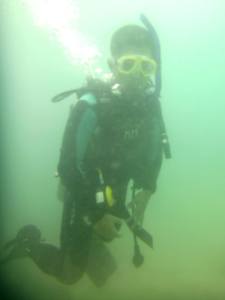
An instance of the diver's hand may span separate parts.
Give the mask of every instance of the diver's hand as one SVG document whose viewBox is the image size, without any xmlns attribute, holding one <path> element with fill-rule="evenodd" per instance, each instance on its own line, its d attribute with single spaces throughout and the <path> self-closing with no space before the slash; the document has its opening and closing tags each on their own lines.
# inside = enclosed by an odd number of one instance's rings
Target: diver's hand
<svg viewBox="0 0 225 300">
<path fill-rule="evenodd" d="M 132 209 L 133 211 L 134 218 L 138 224 L 142 225 L 144 218 L 144 213 L 146 209 L 148 203 L 150 199 L 152 193 L 148 190 L 141 190 L 135 195 L 134 200 L 129 203 L 128 207 Z"/>
<path fill-rule="evenodd" d="M 120 236 L 118 231 L 122 224 L 122 220 L 121 219 L 110 214 L 106 214 L 94 225 L 94 229 L 97 234 L 106 241 L 110 241 L 114 239 L 115 238 Z"/>
</svg>

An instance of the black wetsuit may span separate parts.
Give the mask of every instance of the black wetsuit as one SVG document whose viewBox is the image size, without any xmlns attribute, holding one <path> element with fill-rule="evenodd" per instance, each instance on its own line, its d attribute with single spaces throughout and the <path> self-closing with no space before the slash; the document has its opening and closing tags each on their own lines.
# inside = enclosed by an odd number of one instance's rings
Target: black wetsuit
<svg viewBox="0 0 225 300">
<path fill-rule="evenodd" d="M 65 188 L 64 207 L 61 230 L 61 242 L 60 249 L 42 242 L 31 249 L 30 255 L 40 268 L 44 271 L 67 283 L 72 283 L 77 281 L 86 270 L 97 285 L 101 285 L 115 268 L 115 263 L 111 258 L 102 242 L 92 244 L 93 236 L 92 226 L 85 222 L 86 217 L 94 223 L 101 217 L 103 212 L 99 210 L 96 200 L 95 195 L 99 185 L 99 178 L 97 169 L 101 169 L 106 184 L 112 187 L 114 198 L 118 201 L 113 213 L 122 217 L 128 181 L 132 178 L 136 187 L 150 190 L 155 193 L 156 183 L 162 160 L 162 149 L 160 123 L 156 110 L 155 99 L 147 98 L 131 100 L 110 93 L 99 99 L 93 93 L 86 93 L 80 97 L 79 101 L 71 109 L 65 130 L 62 144 L 58 169 L 60 179 Z M 66 256 L 71 258 L 71 262 L 78 271 L 68 277 L 64 275 L 63 268 Z M 92 260 L 92 266 L 88 266 L 88 259 L 91 247 L 94 247 L 100 251 L 94 251 L 102 254 Z M 92 274 L 95 267 L 100 269 L 100 264 L 104 264 L 104 261 L 108 263 L 108 270 L 100 272 L 97 277 Z M 95 260 L 97 265 L 93 264 Z"/>
<path fill-rule="evenodd" d="M 113 187 L 114 194 L 121 185 L 126 189 L 128 180 L 133 179 L 136 187 L 150 190 L 155 193 L 156 187 L 156 183 L 162 160 L 162 150 L 160 121 L 156 112 L 156 108 L 151 98 L 146 97 L 136 103 L 111 94 L 109 99 L 104 98 L 104 102 L 99 101 L 91 94 L 85 94 L 71 110 L 65 131 L 58 169 L 59 175 L 63 183 L 76 201 L 76 209 L 79 211 L 79 215 L 88 215 L 93 218 L 93 210 L 97 209 L 94 196 L 99 184 L 97 169 L 101 169 L 106 183 Z"/>
</svg>

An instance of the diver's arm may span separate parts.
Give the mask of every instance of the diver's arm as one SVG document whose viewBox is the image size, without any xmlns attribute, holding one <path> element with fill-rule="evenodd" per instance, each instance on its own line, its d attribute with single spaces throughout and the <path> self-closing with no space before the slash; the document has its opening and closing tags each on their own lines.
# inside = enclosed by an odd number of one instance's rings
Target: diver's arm
<svg viewBox="0 0 225 300">
<path fill-rule="evenodd" d="M 138 175 L 136 179 L 137 186 L 148 192 L 152 194 L 156 191 L 157 181 L 159 173 L 161 168 L 163 152 L 162 145 L 160 125 L 158 118 L 154 118 L 151 122 L 151 130 L 149 131 L 148 140 L 145 151 L 145 159 L 140 163 Z"/>
<path fill-rule="evenodd" d="M 144 213 L 150 199 L 152 195 L 156 191 L 157 181 L 161 166 L 162 162 L 162 146 L 160 128 L 156 118 L 152 123 L 152 128 L 151 133 L 149 137 L 149 142 L 146 148 L 146 159 L 143 160 L 138 169 L 137 175 L 134 179 L 134 185 L 140 190 L 136 194 L 130 206 L 133 207 L 134 214 L 138 222 L 141 223 L 143 222 Z"/>
<path fill-rule="evenodd" d="M 88 145 L 96 126 L 97 122 L 94 106 L 89 103 L 85 100 L 81 98 L 76 105 L 72 109 L 68 120 L 64 134 L 63 143 L 61 149 L 61 154 L 59 163 L 58 168 L 59 175 L 64 185 L 72 194 L 76 194 L 76 196 L 81 193 L 84 189 L 85 185 L 85 180 L 84 159 L 87 149 Z"/>
<path fill-rule="evenodd" d="M 142 187 L 142 189 L 146 191 L 146 193 L 152 194 L 156 192 L 157 186 L 157 181 L 161 167 L 162 161 L 162 149 L 159 149 L 159 152 L 153 161 L 145 166 L 148 168 L 144 173 L 145 173 L 145 178 L 143 178 Z"/>
</svg>

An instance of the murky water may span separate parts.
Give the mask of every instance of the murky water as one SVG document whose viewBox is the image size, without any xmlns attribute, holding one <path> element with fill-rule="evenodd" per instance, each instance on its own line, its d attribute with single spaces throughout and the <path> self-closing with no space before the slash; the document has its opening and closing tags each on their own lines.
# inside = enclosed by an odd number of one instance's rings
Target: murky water
<svg viewBox="0 0 225 300">
<path fill-rule="evenodd" d="M 11 263 L 4 271 L 8 287 L 30 299 L 103 299 L 206 300 L 225 299 L 225 151 L 224 131 L 225 127 L 225 94 L 224 90 L 225 66 L 225 22 L 224 18 L 225 2 L 221 0 L 142 0 L 138 1 L 116 0 L 111 2 L 98 0 L 92 1 L 73 1 L 79 7 L 80 17 L 76 23 L 78 28 L 103 54 L 98 63 L 102 68 L 107 70 L 106 60 L 109 55 L 109 42 L 112 32 L 117 28 L 127 23 L 140 24 L 139 13 L 145 12 L 156 28 L 161 41 L 163 74 L 162 107 L 172 147 L 173 159 L 164 162 L 158 184 L 158 189 L 147 209 L 144 225 L 154 236 L 155 247 L 152 252 L 144 244 L 140 244 L 145 257 L 145 264 L 138 270 L 132 264 L 133 246 L 132 237 L 125 225 L 122 231 L 122 237 L 111 244 L 111 249 L 117 259 L 119 267 L 117 271 L 102 289 L 97 289 L 86 276 L 74 286 L 65 286 L 40 271 L 32 262 L 27 259 Z M 62 205 L 56 198 L 57 179 L 53 176 L 57 165 L 62 135 L 72 98 L 55 105 L 50 102 L 51 97 L 58 93 L 81 85 L 85 77 L 82 67 L 72 63 L 71 57 L 55 37 L 46 28 L 37 26 L 30 10 L 21 0 L 2 1 L 1 10 L 3 28 L 1 36 L 2 86 L 2 117 L 5 122 L 3 140 L 5 150 L 3 180 L 6 184 L 4 188 L 2 207 L 3 242 L 13 237 L 21 226 L 28 223 L 36 224 L 50 243 L 58 244 Z"/>
</svg>

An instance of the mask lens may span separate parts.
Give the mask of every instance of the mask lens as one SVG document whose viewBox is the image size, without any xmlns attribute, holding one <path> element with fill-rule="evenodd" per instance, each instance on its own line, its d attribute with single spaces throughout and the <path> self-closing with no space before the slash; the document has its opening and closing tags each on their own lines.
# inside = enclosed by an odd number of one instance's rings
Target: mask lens
<svg viewBox="0 0 225 300">
<path fill-rule="evenodd" d="M 141 66 L 143 73 L 147 75 L 154 74 L 155 70 L 155 66 L 152 62 L 143 60 L 141 64 Z"/>
<path fill-rule="evenodd" d="M 132 67 L 133 69 L 134 64 L 134 60 L 132 59 L 127 59 L 123 61 L 122 66 L 121 66 L 124 71 L 127 72 L 131 71 Z"/>
</svg>

